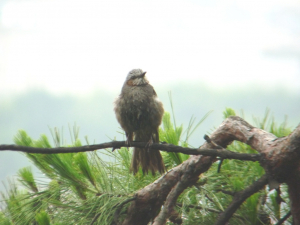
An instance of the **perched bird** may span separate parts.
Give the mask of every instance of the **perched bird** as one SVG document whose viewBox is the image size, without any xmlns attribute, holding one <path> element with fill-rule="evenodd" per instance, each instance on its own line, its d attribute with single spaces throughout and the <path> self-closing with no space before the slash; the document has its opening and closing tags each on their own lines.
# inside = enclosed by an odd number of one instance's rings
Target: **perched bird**
<svg viewBox="0 0 300 225">
<path fill-rule="evenodd" d="M 138 171 L 140 165 L 144 174 L 149 172 L 150 170 L 154 176 L 156 171 L 162 173 L 166 170 L 159 150 L 150 150 L 149 147 L 152 143 L 159 143 L 159 126 L 161 123 L 164 111 L 162 102 L 158 98 L 154 88 L 149 83 L 145 75 L 147 73 L 139 69 L 133 69 L 128 73 L 120 94 L 114 103 L 114 110 L 118 121 L 125 132 L 129 146 L 134 136 L 134 141 L 149 143 L 143 148 L 134 148 L 130 171 L 131 170 L 135 175 Z"/>
</svg>

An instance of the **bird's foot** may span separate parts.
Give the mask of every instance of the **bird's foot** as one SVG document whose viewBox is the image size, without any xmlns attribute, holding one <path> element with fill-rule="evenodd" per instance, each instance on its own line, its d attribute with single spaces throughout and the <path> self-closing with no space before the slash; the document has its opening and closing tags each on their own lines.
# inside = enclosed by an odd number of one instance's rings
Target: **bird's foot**
<svg viewBox="0 0 300 225">
<path fill-rule="evenodd" d="M 130 145 L 131 147 L 131 142 L 133 139 L 132 140 L 133 136 L 132 135 L 134 134 L 130 133 L 127 133 L 126 131 L 126 139 L 125 143 L 127 146 L 127 150 L 129 150 Z"/>
<path fill-rule="evenodd" d="M 147 143 L 145 147 L 148 152 L 149 150 L 149 149 L 153 143 L 153 141 L 152 136 L 149 141 Z"/>
<path fill-rule="evenodd" d="M 125 142 L 125 143 L 127 146 L 128 147 L 132 146 L 131 145 L 131 141 L 127 139 Z"/>
<path fill-rule="evenodd" d="M 128 138 L 125 142 L 125 145 L 128 145 L 126 146 L 128 151 L 129 151 L 129 147 L 131 146 L 131 143 L 129 139 Z"/>
</svg>

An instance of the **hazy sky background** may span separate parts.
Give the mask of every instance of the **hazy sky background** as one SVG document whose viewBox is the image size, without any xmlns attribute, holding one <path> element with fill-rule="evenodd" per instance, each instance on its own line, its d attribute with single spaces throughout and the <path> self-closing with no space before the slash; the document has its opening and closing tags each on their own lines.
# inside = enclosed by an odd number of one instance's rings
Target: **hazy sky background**
<svg viewBox="0 0 300 225">
<path fill-rule="evenodd" d="M 193 114 L 198 120 L 210 110 L 215 110 L 194 134 L 190 141 L 193 146 L 199 146 L 203 141 L 203 135 L 221 123 L 223 110 L 229 106 L 236 110 L 245 109 L 246 119 L 251 123 L 252 115 L 262 117 L 266 107 L 270 107 L 276 120 L 280 123 L 287 114 L 291 119 L 293 128 L 300 120 L 300 0 L 254 0 L 250 1 L 218 0 L 118 0 L 101 1 L 97 0 L 0 0 L 0 144 L 10 144 L 19 129 L 24 129 L 35 139 L 45 132 L 51 140 L 48 127 L 63 127 L 68 137 L 68 124 L 73 125 L 75 121 L 80 127 L 80 139 L 84 142 L 83 136 L 87 135 L 91 141 L 100 142 L 108 141 L 117 136 L 118 141 L 123 139 L 113 112 L 113 101 L 120 91 L 127 73 L 134 68 L 141 68 L 147 72 L 148 79 L 155 88 L 167 111 L 171 111 L 168 95 L 168 90 L 172 92 L 178 124 L 184 123 L 184 130 Z M 22 167 L 30 165 L 29 161 L 21 153 L 1 152 L 0 163 L 0 181 L 13 175 Z"/>
<path fill-rule="evenodd" d="M 241 85 L 259 85 L 264 88 L 284 87 L 290 92 L 300 93 L 300 72 L 299 68 L 300 50 L 300 2 L 296 0 L 259 0 L 245 1 L 223 0 L 162 0 L 158 1 L 142 0 L 79 1 L 75 0 L 0 0 L 0 96 L 8 96 L 24 92 L 31 88 L 43 89 L 56 94 L 70 93 L 76 95 L 87 94 L 97 89 L 120 90 L 126 75 L 133 68 L 142 68 L 148 72 L 148 78 L 154 86 L 180 82 L 182 80 L 193 82 L 201 82 L 212 88 L 226 88 Z"/>
</svg>

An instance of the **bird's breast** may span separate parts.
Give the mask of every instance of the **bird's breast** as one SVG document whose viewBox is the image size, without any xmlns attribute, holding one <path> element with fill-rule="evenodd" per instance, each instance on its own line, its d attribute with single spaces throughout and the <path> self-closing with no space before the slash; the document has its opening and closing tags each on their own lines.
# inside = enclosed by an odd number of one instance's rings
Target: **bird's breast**
<svg viewBox="0 0 300 225">
<path fill-rule="evenodd" d="M 150 127 L 156 128 L 160 125 L 163 113 L 162 103 L 158 100 L 156 96 L 152 95 L 150 96 L 146 93 L 142 91 L 136 91 L 134 90 L 128 93 L 127 93 L 121 97 L 116 103 L 116 108 L 118 108 L 119 114 L 119 121 L 121 125 L 123 124 L 128 130 L 135 131 L 142 129 L 146 129 Z"/>
</svg>

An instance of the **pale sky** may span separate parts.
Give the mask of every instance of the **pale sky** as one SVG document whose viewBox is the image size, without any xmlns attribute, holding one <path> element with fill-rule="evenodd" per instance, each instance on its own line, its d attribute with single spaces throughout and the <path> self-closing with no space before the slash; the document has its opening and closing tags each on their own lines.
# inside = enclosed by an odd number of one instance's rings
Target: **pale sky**
<svg viewBox="0 0 300 225">
<path fill-rule="evenodd" d="M 195 83 L 200 81 L 213 88 L 220 88 L 251 84 L 272 88 L 280 85 L 300 94 L 300 2 L 296 0 L 256 0 L 252 1 L 216 0 L 190 0 L 112 0 L 106 1 L 94 0 L 0 0 L 0 95 L 17 94 L 33 88 L 44 89 L 56 94 L 64 93 L 85 94 L 101 89 L 120 90 L 128 71 L 134 68 L 141 68 L 147 72 L 148 79 L 154 86 L 186 80 Z"/>
</svg>

